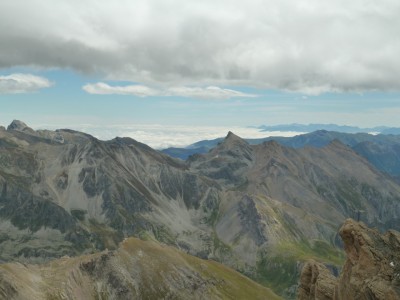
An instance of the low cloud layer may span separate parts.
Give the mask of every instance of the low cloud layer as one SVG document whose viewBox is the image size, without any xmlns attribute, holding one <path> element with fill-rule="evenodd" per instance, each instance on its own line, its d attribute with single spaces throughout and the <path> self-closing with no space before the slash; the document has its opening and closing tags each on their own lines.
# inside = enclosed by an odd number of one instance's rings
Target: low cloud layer
<svg viewBox="0 0 400 300">
<path fill-rule="evenodd" d="M 175 86 L 247 86 L 295 91 L 313 95 L 328 92 L 355 91 L 359 92 L 376 90 L 381 91 L 400 90 L 400 17 L 400 2 L 393 0 L 371 1 L 360 0 L 348 1 L 343 0 L 325 1 L 315 0 L 295 1 L 250 0 L 246 1 L 231 0 L 190 2 L 183 0 L 166 1 L 160 0 L 78 1 L 15 0 L 0 2 L 0 68 L 8 68 L 16 66 L 29 66 L 49 68 L 67 68 L 109 79 L 137 82 L 145 86 L 163 85 L 166 89 Z M 197 94 L 196 90 L 181 90 L 180 93 Z M 141 90 L 136 87 L 138 94 L 152 92 L 146 89 Z M 124 89 L 118 93 L 128 93 Z"/>
<path fill-rule="evenodd" d="M 0 94 L 10 94 L 25 93 L 29 93 L 37 91 L 37 90 L 50 87 L 53 84 L 49 80 L 43 77 L 37 76 L 30 74 L 20 74 L 16 73 L 18 74 L 13 74 L 5 76 L 0 76 Z"/>
<path fill-rule="evenodd" d="M 112 125 L 99 126 L 97 125 L 84 124 L 82 125 L 75 125 L 72 129 L 88 133 L 102 140 L 109 140 L 118 137 L 130 137 L 138 141 L 146 144 L 156 149 L 164 149 L 170 147 L 184 147 L 196 142 L 203 140 L 209 140 L 227 136 L 228 131 L 232 131 L 239 136 L 243 138 L 263 138 L 269 136 L 293 136 L 299 134 L 299 132 L 266 132 L 256 128 L 231 126 L 232 127 L 214 126 L 183 126 L 148 124 L 134 124 Z M 53 130 L 57 129 L 57 126 L 41 125 L 32 127 L 36 129 L 41 129 L 45 128 Z"/>
<path fill-rule="evenodd" d="M 104 95 L 108 94 L 129 95 L 141 97 L 154 96 L 172 96 L 194 98 L 202 99 L 221 100 L 237 97 L 256 97 L 256 95 L 244 93 L 230 89 L 225 89 L 213 86 L 205 87 L 173 87 L 165 89 L 156 89 L 141 85 L 111 86 L 102 82 L 92 84 L 88 84 L 82 87 L 84 91 L 90 94 L 97 94 Z"/>
</svg>

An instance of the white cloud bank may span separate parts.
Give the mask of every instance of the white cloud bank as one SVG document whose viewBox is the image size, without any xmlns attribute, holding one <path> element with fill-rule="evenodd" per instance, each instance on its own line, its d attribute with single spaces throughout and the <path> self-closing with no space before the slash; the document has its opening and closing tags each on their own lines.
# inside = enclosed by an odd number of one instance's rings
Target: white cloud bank
<svg viewBox="0 0 400 300">
<path fill-rule="evenodd" d="M 205 88 L 197 87 L 174 87 L 170 88 L 166 91 L 166 95 L 171 96 L 175 96 L 195 98 L 206 99 L 216 99 L 214 100 L 223 99 L 228 99 L 236 97 L 242 97 L 247 98 L 252 97 L 256 97 L 256 95 L 250 94 L 245 93 L 230 89 L 225 89 L 214 86 L 210 86 Z"/>
<path fill-rule="evenodd" d="M 127 95 L 132 95 L 142 97 L 151 96 L 155 96 L 159 94 L 157 90 L 141 85 L 116 86 L 111 86 L 102 82 L 92 84 L 88 84 L 82 87 L 84 91 L 90 94 L 97 94 L 104 95 L 108 94 Z"/>
<path fill-rule="evenodd" d="M 8 94 L 25 93 L 29 93 L 37 91 L 37 90 L 50 87 L 53 84 L 49 80 L 43 77 L 37 76 L 30 74 L 23 74 L 18 73 L 4 76 L 0 76 L 0 94 Z"/>
<path fill-rule="evenodd" d="M 244 93 L 230 89 L 225 89 L 213 86 L 205 87 L 173 87 L 165 89 L 156 89 L 141 85 L 112 86 L 102 82 L 92 84 L 88 84 L 82 87 L 84 91 L 90 94 L 99 94 L 103 95 L 107 94 L 130 95 L 141 97 L 154 96 L 173 96 L 195 98 L 201 99 L 222 100 L 237 97 L 256 97 L 256 95 Z"/>
<path fill-rule="evenodd" d="M 262 138 L 270 136 L 292 136 L 300 134 L 299 132 L 282 132 L 278 131 L 270 132 L 260 131 L 260 129 L 248 127 L 226 126 L 186 126 L 150 124 L 132 124 L 110 125 L 101 126 L 86 124 L 70 126 L 72 129 L 88 133 L 102 140 L 110 140 L 117 136 L 122 137 L 129 137 L 146 144 L 155 149 L 162 149 L 170 147 L 184 147 L 196 142 L 203 140 L 208 140 L 225 137 L 230 130 L 242 138 Z M 38 126 L 32 126 L 36 129 L 40 128 L 55 129 L 60 127 L 47 125 L 40 125 Z"/>
<path fill-rule="evenodd" d="M 217 0 L 190 1 L 184 0 L 120 0 L 116 1 L 76 0 L 14 0 L 0 2 L 0 68 L 9 68 L 15 66 L 34 66 L 44 68 L 70 68 L 81 72 L 99 75 L 106 79 L 125 80 L 149 86 L 157 85 L 172 86 L 249 86 L 302 92 L 306 94 L 317 94 L 328 92 L 379 90 L 383 91 L 400 90 L 400 1 L 394 0 L 371 1 L 363 0 L 334 0 L 330 1 L 310 0 L 299 1 L 285 0 Z M 192 94 L 197 91 L 185 91 Z"/>
</svg>

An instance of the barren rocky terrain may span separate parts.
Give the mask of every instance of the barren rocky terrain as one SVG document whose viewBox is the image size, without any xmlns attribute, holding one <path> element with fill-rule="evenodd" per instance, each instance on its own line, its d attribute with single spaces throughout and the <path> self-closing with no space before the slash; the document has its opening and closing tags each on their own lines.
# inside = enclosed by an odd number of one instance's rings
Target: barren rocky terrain
<svg viewBox="0 0 400 300">
<path fill-rule="evenodd" d="M 203 260 L 186 254 L 174 248 L 154 242 L 130 238 L 123 241 L 118 249 L 114 251 L 107 250 L 94 254 L 75 257 L 65 257 L 40 265 L 34 265 L 15 263 L 8 263 L 0 266 L 0 299 L 6 299 L 34 300 L 51 299 L 217 299 L 281 299 L 270 290 L 254 282 L 242 275 L 224 266 L 213 261 Z"/>
<path fill-rule="evenodd" d="M 217 261 L 238 271 L 287 298 L 295 297 L 300 268 L 307 259 L 312 258 L 324 263 L 337 272 L 345 259 L 337 231 L 347 217 L 359 218 L 367 224 L 385 230 L 390 228 L 399 229 L 400 201 L 400 187 L 395 180 L 378 170 L 364 158 L 339 141 L 334 141 L 321 148 L 306 147 L 297 149 L 283 146 L 273 141 L 252 145 L 232 133 L 208 153 L 194 155 L 186 161 L 172 158 L 130 138 L 118 138 L 108 141 L 101 141 L 89 135 L 66 129 L 53 131 L 41 130 L 35 131 L 20 121 L 15 121 L 7 128 L 0 129 L 0 258 L 1 262 L 44 263 L 67 255 L 71 257 L 117 249 L 119 243 L 128 237 L 136 237 L 169 245 L 194 256 Z"/>
</svg>

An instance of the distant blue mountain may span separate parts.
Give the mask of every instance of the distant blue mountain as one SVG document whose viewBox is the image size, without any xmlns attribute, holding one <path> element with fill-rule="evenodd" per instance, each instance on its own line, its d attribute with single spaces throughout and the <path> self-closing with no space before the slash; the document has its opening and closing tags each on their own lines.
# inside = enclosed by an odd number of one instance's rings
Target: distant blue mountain
<svg viewBox="0 0 400 300">
<path fill-rule="evenodd" d="M 381 132 L 387 130 L 397 130 L 395 134 L 400 134 L 400 128 L 391 128 L 383 126 L 368 128 L 362 128 L 354 126 L 341 125 L 333 124 L 298 124 L 294 123 L 294 124 L 270 125 L 262 125 L 258 127 L 261 131 L 287 131 L 307 133 L 319 130 L 323 130 L 340 132 L 344 133 L 377 132 Z"/>
<path fill-rule="evenodd" d="M 382 134 L 374 135 L 366 133 L 347 133 L 323 130 L 319 130 L 306 134 L 302 134 L 292 137 L 268 137 L 260 139 L 244 139 L 250 144 L 260 144 L 264 142 L 273 140 L 284 146 L 295 148 L 301 148 L 306 146 L 319 147 L 324 147 L 334 140 L 338 140 L 366 159 L 379 170 L 388 174 L 400 180 L 400 135 L 392 134 L 398 132 L 395 128 L 387 128 L 388 134 Z M 207 153 L 211 149 L 218 145 L 224 138 L 217 139 L 200 141 L 185 148 L 169 148 L 161 151 L 171 156 L 185 160 L 191 155 Z"/>
<path fill-rule="evenodd" d="M 379 131 L 382 134 L 390 134 L 399 135 L 400 133 L 400 128 L 386 128 Z"/>
<path fill-rule="evenodd" d="M 206 153 L 210 150 L 215 147 L 225 139 L 223 138 L 219 138 L 211 140 L 203 140 L 195 143 L 183 148 L 176 148 L 172 147 L 161 150 L 164 153 L 176 158 L 181 158 L 179 159 L 186 160 L 190 156 L 194 154 L 202 154 Z M 272 139 L 270 138 L 263 138 L 259 139 L 243 139 L 248 143 L 253 145 L 260 144 L 265 141 Z"/>
</svg>

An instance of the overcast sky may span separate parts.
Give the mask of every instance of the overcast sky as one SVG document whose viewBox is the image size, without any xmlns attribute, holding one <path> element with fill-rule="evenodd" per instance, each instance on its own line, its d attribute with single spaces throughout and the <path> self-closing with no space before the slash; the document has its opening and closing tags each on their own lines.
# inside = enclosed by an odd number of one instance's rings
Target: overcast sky
<svg viewBox="0 0 400 300">
<path fill-rule="evenodd" d="M 120 0 L 116 1 L 74 0 L 1 0 L 0 6 L 0 124 L 4 125 L 13 119 L 18 118 L 36 125 L 60 126 L 130 124 L 147 124 L 197 126 L 240 126 L 289 123 L 333 123 L 364 126 L 386 125 L 400 127 L 400 0 L 371 1 L 367 0 L 307 0 L 303 1 L 235 0 Z"/>
</svg>

